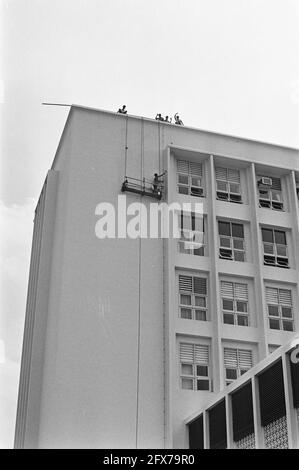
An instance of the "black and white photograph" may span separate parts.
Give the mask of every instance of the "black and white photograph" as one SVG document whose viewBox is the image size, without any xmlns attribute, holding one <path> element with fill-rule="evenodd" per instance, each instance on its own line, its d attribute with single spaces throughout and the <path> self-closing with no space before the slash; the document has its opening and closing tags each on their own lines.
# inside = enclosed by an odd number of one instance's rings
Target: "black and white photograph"
<svg viewBox="0 0 299 470">
<path fill-rule="evenodd" d="M 208 450 L 234 450 L 299 449 L 299 1 L 290 0 L 0 0 L 1 199 L 0 203 L 1 289 L 0 338 L 0 449 L 24 456 L 21 450 L 94 451 L 99 464 L 127 466 L 173 464 L 198 465 Z"/>
</svg>

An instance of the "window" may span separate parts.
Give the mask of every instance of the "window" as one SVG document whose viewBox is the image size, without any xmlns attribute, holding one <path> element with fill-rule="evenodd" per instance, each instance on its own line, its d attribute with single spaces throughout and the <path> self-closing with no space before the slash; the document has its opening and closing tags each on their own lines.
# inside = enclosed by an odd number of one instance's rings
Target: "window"
<svg viewBox="0 0 299 470">
<path fill-rule="evenodd" d="M 178 193 L 183 194 L 190 195 L 200 197 L 204 197 L 203 186 L 203 178 L 202 165 L 201 163 L 182 160 L 177 160 L 177 181 Z"/>
<path fill-rule="evenodd" d="M 278 288 L 266 287 L 266 298 L 268 314 L 269 321 L 269 325 L 270 329 L 282 330 L 287 331 L 294 331 L 293 311 L 291 290 Z"/>
<path fill-rule="evenodd" d="M 253 365 L 252 351 L 245 349 L 228 348 L 224 347 L 224 361 L 226 381 L 226 385 L 228 385 L 241 376 L 250 369 Z"/>
<path fill-rule="evenodd" d="M 211 386 L 209 360 L 209 345 L 203 345 L 187 343 L 180 343 L 180 368 L 181 388 L 188 390 L 200 390 L 211 391 Z"/>
<path fill-rule="evenodd" d="M 216 189 L 217 199 L 237 203 L 242 203 L 242 200 L 240 186 L 240 171 L 236 169 L 232 169 L 220 167 L 215 167 L 216 179 Z"/>
<path fill-rule="evenodd" d="M 276 266 L 285 268 L 289 268 L 288 254 L 286 236 L 286 232 L 281 230 L 262 228 L 262 236 L 264 256 L 264 264 L 267 265 Z"/>
<path fill-rule="evenodd" d="M 180 317 L 184 319 L 190 319 L 203 321 L 207 321 L 208 310 L 207 309 L 207 279 L 193 276 L 179 275 L 179 305 Z"/>
<path fill-rule="evenodd" d="M 179 252 L 186 254 L 191 254 L 201 256 L 205 255 L 204 225 L 204 218 L 199 216 L 195 216 L 195 213 L 187 212 L 181 212 L 179 219 L 180 227 L 180 231 Z"/>
<path fill-rule="evenodd" d="M 221 281 L 221 291 L 222 303 L 223 323 L 242 326 L 249 326 L 248 301 L 248 289 L 247 284 L 229 282 L 225 281 Z"/>
<path fill-rule="evenodd" d="M 258 191 L 259 203 L 260 207 L 273 209 L 274 210 L 283 210 L 282 192 L 281 187 L 281 182 L 280 178 L 274 177 L 262 176 L 258 176 Z"/>
<path fill-rule="evenodd" d="M 219 252 L 219 257 L 223 259 L 233 260 L 238 261 L 245 262 L 245 252 L 244 229 L 243 224 L 220 221 L 218 222 L 219 240 L 220 247 Z"/>
</svg>

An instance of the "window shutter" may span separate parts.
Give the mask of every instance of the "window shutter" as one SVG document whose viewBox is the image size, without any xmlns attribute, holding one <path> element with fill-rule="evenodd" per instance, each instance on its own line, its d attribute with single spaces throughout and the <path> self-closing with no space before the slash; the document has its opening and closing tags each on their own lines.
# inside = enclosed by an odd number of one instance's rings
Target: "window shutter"
<svg viewBox="0 0 299 470">
<path fill-rule="evenodd" d="M 252 351 L 250 350 L 239 349 L 238 351 L 238 355 L 239 365 L 240 369 L 250 369 L 253 365 Z"/>
<path fill-rule="evenodd" d="M 222 281 L 221 282 L 221 296 L 227 298 L 232 298 L 234 297 L 233 284 L 232 282 Z"/>
<path fill-rule="evenodd" d="M 275 177 L 271 177 L 272 181 L 272 186 L 270 187 L 274 190 L 281 191 L 281 182 L 280 178 Z"/>
<path fill-rule="evenodd" d="M 238 366 L 238 358 L 237 349 L 229 348 L 224 348 L 224 361 L 225 367 L 232 368 L 237 368 Z"/>
<path fill-rule="evenodd" d="M 240 183 L 240 171 L 236 169 L 228 169 L 228 180 L 231 182 Z"/>
<path fill-rule="evenodd" d="M 226 424 L 226 418 L 225 401 L 223 400 L 215 406 L 209 410 L 209 429 L 210 445 L 210 449 L 225 449 L 227 445 Z"/>
<path fill-rule="evenodd" d="M 189 448 L 192 449 L 204 449 L 204 441 L 203 420 L 203 416 L 201 415 L 191 423 L 189 425 Z"/>
<path fill-rule="evenodd" d="M 199 345 L 195 344 L 194 346 L 195 354 L 195 363 L 200 364 L 208 365 L 209 363 L 209 347 L 206 345 Z"/>
<path fill-rule="evenodd" d="M 277 304 L 277 305 L 279 304 L 278 293 L 278 289 L 269 287 L 266 287 L 266 302 L 268 303 Z"/>
<path fill-rule="evenodd" d="M 235 297 L 236 299 L 245 300 L 247 301 L 248 299 L 248 288 L 247 284 L 234 283 L 234 291 Z"/>
<path fill-rule="evenodd" d="M 180 343 L 180 361 L 183 362 L 193 362 L 194 357 L 193 344 L 187 343 Z"/>
<path fill-rule="evenodd" d="M 238 441 L 254 432 L 253 404 L 252 395 L 252 390 L 251 381 L 245 385 L 232 394 L 232 405 L 233 427 L 233 437 L 234 441 Z"/>
<path fill-rule="evenodd" d="M 281 359 L 273 365 L 266 370 L 266 371 L 259 375 L 259 391 L 260 401 L 261 421 L 262 427 L 286 415 L 284 384 Z"/>
<path fill-rule="evenodd" d="M 193 290 L 195 294 L 207 295 L 207 279 L 205 278 L 194 277 L 193 280 Z"/>
<path fill-rule="evenodd" d="M 222 167 L 216 167 L 215 169 L 216 179 L 225 180 L 227 180 L 227 169 Z"/>
<path fill-rule="evenodd" d="M 279 289 L 279 300 L 280 304 L 282 304 L 288 306 L 292 306 L 292 299 L 291 290 L 281 289 Z"/>
<path fill-rule="evenodd" d="M 177 171 L 181 173 L 189 173 L 189 162 L 184 160 L 177 160 Z"/>
<path fill-rule="evenodd" d="M 202 176 L 202 164 L 197 162 L 190 162 L 190 171 L 192 176 Z"/>
<path fill-rule="evenodd" d="M 179 275 L 179 290 L 182 291 L 187 291 L 192 292 L 192 278 L 191 276 Z"/>
</svg>

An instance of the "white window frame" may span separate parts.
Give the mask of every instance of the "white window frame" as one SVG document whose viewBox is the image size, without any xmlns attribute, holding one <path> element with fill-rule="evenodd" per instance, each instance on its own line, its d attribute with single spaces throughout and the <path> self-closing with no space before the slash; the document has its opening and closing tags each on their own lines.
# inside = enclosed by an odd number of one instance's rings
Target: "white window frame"
<svg viewBox="0 0 299 470">
<path fill-rule="evenodd" d="M 195 230 L 196 225 L 196 219 L 198 220 L 202 219 L 199 216 L 192 212 L 181 212 L 178 217 L 180 234 L 180 238 L 178 242 L 178 251 L 183 254 L 189 254 L 197 256 L 206 256 L 205 230 L 205 218 L 202 216 L 203 231 Z M 191 229 L 186 228 L 182 227 L 182 218 L 184 219 L 186 217 L 190 217 L 190 223 Z"/>
<path fill-rule="evenodd" d="M 200 321 L 209 321 L 208 296 L 208 290 L 207 279 L 206 277 L 190 275 L 191 274 L 179 274 L 178 279 L 179 277 L 179 296 L 178 300 L 179 310 L 179 317 L 182 319 Z M 194 279 L 198 279 L 205 280 L 206 288 L 206 294 L 201 294 L 194 292 Z M 183 277 L 187 277 L 192 279 L 192 291 L 180 288 L 180 279 Z M 205 306 L 200 306 L 196 305 L 196 298 L 200 298 L 205 300 Z M 182 303 L 182 296 L 190 296 L 190 304 L 186 304 Z M 182 316 L 182 310 L 190 310 L 190 318 Z M 201 312 L 205 314 L 205 319 L 201 319 L 197 318 L 197 312 Z"/>
<path fill-rule="evenodd" d="M 261 233 L 262 233 L 263 252 L 264 260 L 264 265 L 269 266 L 273 266 L 285 268 L 289 268 L 289 258 L 287 240 L 287 232 L 288 231 L 274 228 L 262 227 Z M 279 232 L 283 232 L 285 236 L 286 244 L 279 244 L 275 242 L 275 231 Z M 272 231 L 274 241 L 272 242 L 263 241 L 263 229 L 266 230 Z M 267 258 L 268 262 L 264 259 Z M 273 263 L 271 262 L 273 259 Z"/>
<path fill-rule="evenodd" d="M 281 186 L 281 178 L 276 177 L 266 176 L 266 178 L 274 179 L 279 181 L 279 185 L 280 189 L 276 189 L 271 186 L 263 185 L 259 182 L 265 175 L 263 176 L 258 176 L 257 179 L 259 206 L 263 208 L 268 208 L 273 210 L 282 211 L 284 210 L 283 193 Z M 279 195 L 279 199 L 275 198 L 275 195 Z"/>
<path fill-rule="evenodd" d="M 183 341 L 179 341 L 179 364 L 180 372 L 179 370 L 180 378 L 180 386 L 182 390 L 197 391 L 204 391 L 208 392 L 212 391 L 211 371 L 210 362 L 210 346 L 205 344 L 191 343 Z M 208 361 L 204 363 L 195 360 L 195 347 L 201 347 L 208 348 Z M 187 345 L 193 348 L 193 357 L 192 361 L 181 360 L 180 354 L 181 356 L 181 345 Z M 206 367 L 207 369 L 207 375 L 197 375 L 197 366 Z M 208 383 L 208 388 L 198 389 L 198 380 L 200 380 Z M 191 366 L 192 370 L 192 374 L 187 374 L 183 372 L 183 366 Z M 192 382 L 192 388 L 184 387 L 182 384 L 187 381 L 191 384 Z"/>
<path fill-rule="evenodd" d="M 288 288 L 289 289 L 278 287 L 266 286 L 265 291 L 266 289 L 266 296 L 267 312 L 269 327 L 270 330 L 284 331 L 295 332 L 294 317 L 294 313 L 293 296 L 292 289 Z M 272 302 L 267 300 L 267 293 L 268 289 L 272 289 L 277 291 L 278 303 Z M 288 291 L 290 294 L 291 303 L 289 304 L 285 303 L 281 300 L 282 296 L 281 291 Z M 291 317 L 285 317 L 283 314 L 283 308 L 287 308 L 291 310 Z M 278 315 L 274 315 L 269 313 L 269 307 L 277 307 Z M 271 320 L 278 322 L 279 328 L 271 328 Z M 292 329 L 284 329 L 284 322 L 288 322 L 292 325 Z"/>
<path fill-rule="evenodd" d="M 216 196 L 218 200 L 225 201 L 242 204 L 241 181 L 240 170 L 236 168 L 231 168 L 215 166 L 216 184 Z M 237 181 L 233 180 L 230 176 L 231 171 L 237 172 L 238 176 Z M 225 171 L 225 176 L 221 177 L 222 176 L 217 176 L 217 169 L 222 170 L 223 174 Z M 239 185 L 239 191 L 232 191 L 231 189 L 232 185 Z M 219 188 L 220 185 L 220 190 Z"/>
<path fill-rule="evenodd" d="M 243 326 L 247 327 L 250 326 L 249 300 L 248 285 L 247 283 L 234 282 L 221 280 L 221 287 L 220 287 L 222 306 L 222 320 L 224 324 L 239 326 Z M 233 297 L 225 296 L 222 292 L 222 283 L 232 284 Z M 242 298 L 238 297 L 236 293 L 238 285 L 246 286 L 247 296 L 246 300 Z M 232 301 L 233 305 L 233 310 L 228 310 L 224 308 L 223 303 L 224 300 Z M 247 312 L 238 311 L 238 307 L 236 303 L 241 302 L 247 305 Z M 224 315 L 229 315 L 233 316 L 234 322 L 232 323 L 225 322 Z M 246 318 L 247 322 L 247 325 L 241 325 L 238 323 L 239 317 Z"/>
<path fill-rule="evenodd" d="M 219 219 L 218 222 L 218 226 L 219 248 L 219 258 L 222 259 L 235 261 L 242 262 L 246 262 L 246 255 L 245 232 L 245 227 L 243 223 L 227 221 Z M 230 223 L 230 230 L 231 234 L 230 236 L 226 235 L 221 235 L 219 232 L 219 222 Z M 232 234 L 232 224 L 243 225 L 243 238 L 235 237 Z M 243 245 L 243 249 L 237 248 L 234 247 L 235 242 L 241 241 L 242 240 Z M 221 251 L 231 251 L 231 258 L 221 255 Z M 243 253 L 243 260 L 235 259 L 236 253 Z M 223 243 L 224 240 L 228 240 L 225 246 Z"/>
<path fill-rule="evenodd" d="M 225 346 L 223 352 L 224 350 L 224 365 L 225 379 L 226 385 L 228 385 L 232 383 L 244 374 L 254 366 L 253 352 L 252 349 L 238 348 L 227 346 Z M 225 350 L 229 350 L 234 352 L 235 354 L 236 352 L 237 361 L 237 365 L 235 366 L 227 366 L 225 363 Z M 251 354 L 251 366 L 249 367 L 245 367 L 240 364 L 241 363 L 240 356 L 242 352 L 248 353 L 249 351 Z M 227 378 L 227 369 L 236 371 L 236 378 L 233 379 Z"/>
<path fill-rule="evenodd" d="M 204 190 L 203 164 L 202 162 L 195 162 L 186 160 L 176 159 L 177 173 L 177 190 L 179 194 L 189 195 L 196 197 L 205 197 Z M 194 181 L 200 178 L 200 185 Z M 181 192 L 179 188 L 185 188 L 185 192 Z M 185 183 L 179 180 L 185 178 Z M 195 192 L 198 191 L 198 194 Z"/>
</svg>

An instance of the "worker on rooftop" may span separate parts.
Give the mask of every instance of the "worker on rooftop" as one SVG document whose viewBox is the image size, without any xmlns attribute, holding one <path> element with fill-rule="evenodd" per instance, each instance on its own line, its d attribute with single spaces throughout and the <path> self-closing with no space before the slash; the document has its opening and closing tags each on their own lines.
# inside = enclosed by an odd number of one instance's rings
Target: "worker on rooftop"
<svg viewBox="0 0 299 470">
<path fill-rule="evenodd" d="M 121 109 L 120 107 L 118 110 L 118 113 L 123 114 L 127 114 L 126 105 L 123 105 Z"/>
<path fill-rule="evenodd" d="M 175 124 L 180 125 L 184 125 L 182 120 L 180 118 L 177 112 L 174 116 L 175 122 Z"/>
<path fill-rule="evenodd" d="M 170 117 L 168 116 L 165 117 L 165 122 L 171 123 L 172 122 L 172 118 L 168 118 Z"/>
<path fill-rule="evenodd" d="M 155 120 L 164 121 L 164 119 L 161 114 L 162 113 L 157 113 L 156 118 L 155 116 Z"/>
</svg>

